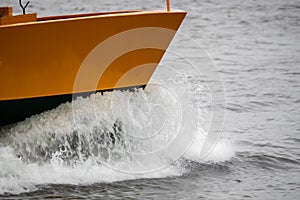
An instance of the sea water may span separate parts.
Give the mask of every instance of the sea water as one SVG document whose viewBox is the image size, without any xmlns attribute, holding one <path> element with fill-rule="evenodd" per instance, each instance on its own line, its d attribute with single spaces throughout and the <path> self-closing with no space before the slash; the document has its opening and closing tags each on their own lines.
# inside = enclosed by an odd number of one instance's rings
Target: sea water
<svg viewBox="0 0 300 200">
<path fill-rule="evenodd" d="M 299 59 L 300 47 L 300 2 L 296 0 L 246 1 L 204 0 L 206 1 L 171 1 L 171 7 L 188 11 L 188 15 L 160 65 L 145 90 L 139 89 L 133 92 L 125 91 L 117 91 L 102 94 L 96 93 L 87 98 L 79 98 L 70 103 L 65 103 L 56 108 L 0 130 L 0 199 L 60 198 L 119 199 L 119 198 L 146 199 L 295 199 L 300 195 L 300 179 L 299 126 L 300 80 Z M 28 12 L 37 12 L 42 16 L 129 9 L 164 9 L 164 1 L 58 1 L 41 1 L 33 0 L 27 8 Z M 201 151 L 205 141 L 210 134 L 215 121 L 219 126 L 221 133 L 209 154 L 202 156 Z M 13 5 L 16 14 L 20 12 L 17 1 L 1 0 L 0 6 Z M 220 113 L 219 121 L 213 118 L 216 113 Z"/>
</svg>

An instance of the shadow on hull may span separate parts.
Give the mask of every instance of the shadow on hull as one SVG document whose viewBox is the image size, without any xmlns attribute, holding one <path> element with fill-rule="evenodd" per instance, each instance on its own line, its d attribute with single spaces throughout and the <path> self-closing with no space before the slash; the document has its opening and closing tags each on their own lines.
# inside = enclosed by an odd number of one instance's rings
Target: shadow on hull
<svg viewBox="0 0 300 200">
<path fill-rule="evenodd" d="M 142 88 L 144 89 L 146 85 L 140 85 L 142 86 L 137 86 L 122 88 L 113 89 L 96 91 L 97 92 L 88 92 L 76 94 L 70 94 L 50 96 L 33 98 L 22 99 L 10 100 L 0 101 L 0 126 L 8 125 L 14 123 L 25 120 L 27 118 L 33 115 L 41 113 L 45 111 L 53 109 L 63 103 L 71 102 L 74 97 L 86 97 L 94 93 L 99 92 L 102 94 L 105 92 L 110 92 L 114 90 L 129 91 L 133 92 L 137 89 Z"/>
</svg>

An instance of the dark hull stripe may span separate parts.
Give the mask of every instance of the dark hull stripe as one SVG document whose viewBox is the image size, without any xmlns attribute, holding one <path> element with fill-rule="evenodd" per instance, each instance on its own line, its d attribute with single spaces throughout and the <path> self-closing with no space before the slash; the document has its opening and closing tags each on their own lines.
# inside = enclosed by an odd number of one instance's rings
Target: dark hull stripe
<svg viewBox="0 0 300 200">
<path fill-rule="evenodd" d="M 73 94 L 69 94 L 43 97 L 29 98 L 24 99 L 8 100 L 0 101 L 0 126 L 11 124 L 16 122 L 21 121 L 33 115 L 41 113 L 45 111 L 50 110 L 58 106 L 63 103 L 72 101 L 73 95 L 76 97 L 81 96 L 86 97 L 96 92 L 85 92 L 83 93 Z M 140 86 L 136 86 L 123 88 L 113 89 L 98 91 L 96 91 L 101 93 L 109 91 L 118 90 L 124 91 L 126 90 L 133 91 L 137 88 L 145 88 L 145 85 Z"/>
</svg>

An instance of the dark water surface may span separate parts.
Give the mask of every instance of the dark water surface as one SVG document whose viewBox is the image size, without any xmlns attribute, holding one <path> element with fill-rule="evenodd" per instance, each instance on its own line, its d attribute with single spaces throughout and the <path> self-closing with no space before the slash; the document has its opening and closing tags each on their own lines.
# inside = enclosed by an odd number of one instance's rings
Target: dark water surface
<svg viewBox="0 0 300 200">
<path fill-rule="evenodd" d="M 158 80 L 169 77 L 163 66 L 172 67 L 181 78 L 172 80 L 179 91 L 194 91 L 199 87 L 200 93 L 194 92 L 193 100 L 184 102 L 190 106 L 201 107 L 201 118 L 208 122 L 210 118 L 208 91 L 201 77 L 190 69 L 182 68 L 180 59 L 171 54 L 182 48 L 197 63 L 201 72 L 201 55 L 194 52 L 194 44 L 199 43 L 209 54 L 219 71 L 223 81 L 226 97 L 225 106 L 220 105 L 218 109 L 225 109 L 225 115 L 222 139 L 211 157 L 205 160 L 197 159 L 197 153 L 189 152 L 166 169 L 148 174 L 123 173 L 116 171 L 120 165 L 128 172 L 135 172 L 153 165 L 156 169 L 165 164 L 166 157 L 139 158 L 133 164 L 122 150 L 126 149 L 126 139 L 121 137 L 118 149 L 97 146 L 98 136 L 111 145 L 110 132 L 116 135 L 124 133 L 124 128 L 128 132 L 138 133 L 140 129 L 127 126 L 126 120 L 130 120 L 130 115 L 123 116 L 121 109 L 115 111 L 121 120 L 120 125 L 109 117 L 107 103 L 108 94 L 98 98 L 100 110 L 105 116 L 100 124 L 94 124 L 88 109 L 77 108 L 81 120 L 88 122 L 80 128 L 87 131 L 84 137 L 69 122 L 72 115 L 66 114 L 71 105 L 63 106 L 47 114 L 36 116 L 9 129 L 0 130 L 0 198 L 7 199 L 67 198 L 80 199 L 213 199 L 298 199 L 300 195 L 300 6 L 300 0 L 246 1 L 238 0 L 228 1 L 224 0 L 182 1 L 172 0 L 172 7 L 188 11 L 188 14 L 179 32 L 182 36 L 175 41 L 165 58 L 165 65 L 160 66 L 154 78 Z M 66 1 L 53 0 L 41 1 L 33 0 L 27 10 L 37 12 L 40 16 L 125 9 L 161 9 L 164 5 L 164 1 L 99 1 L 78 0 Z M 161 113 L 157 109 L 157 117 L 151 121 L 155 127 L 160 127 L 160 116 L 166 118 L 167 137 L 154 142 L 142 143 L 135 146 L 136 151 L 145 152 L 171 137 L 177 126 L 177 113 L 171 101 L 164 102 L 169 93 L 162 88 L 150 87 L 148 92 L 138 91 L 130 104 L 142 120 L 135 123 L 141 126 L 150 121 L 138 108 L 142 107 L 146 109 L 145 102 L 159 103 L 165 112 Z M 0 6 L 13 5 L 17 8 L 17 1 L 1 0 Z M 76 106 L 88 107 L 89 100 L 79 100 Z M 116 99 L 122 100 L 132 94 L 125 92 L 117 95 Z M 207 132 L 207 124 L 203 123 L 200 133 Z M 107 161 L 107 157 L 113 160 L 113 164 Z M 186 130 L 195 131 L 192 126 Z M 100 163 L 108 163 L 108 168 Z M 216 80 L 204 80 L 212 83 Z M 195 116 L 190 116 L 191 123 Z M 40 149 L 34 147 L 38 144 Z"/>
</svg>

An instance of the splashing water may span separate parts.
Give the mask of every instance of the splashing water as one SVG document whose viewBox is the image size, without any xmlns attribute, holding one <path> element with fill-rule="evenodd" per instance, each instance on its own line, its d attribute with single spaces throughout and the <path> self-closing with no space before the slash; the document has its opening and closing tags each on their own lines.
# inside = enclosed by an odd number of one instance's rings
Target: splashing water
<svg viewBox="0 0 300 200">
<path fill-rule="evenodd" d="M 198 162 L 204 162 L 199 157 L 202 144 L 205 138 L 205 117 L 208 113 L 199 99 L 189 99 L 190 93 L 198 97 L 205 89 L 199 88 L 192 92 L 184 90 L 190 82 L 186 80 L 185 84 L 176 84 L 176 79 L 172 87 L 176 87 L 176 94 L 170 86 L 150 85 L 145 90 L 139 89 L 134 92 L 124 91 L 116 91 L 103 94 L 97 93 L 85 98 L 78 98 L 71 103 L 65 103 L 54 109 L 32 117 L 13 126 L 0 128 L 0 194 L 12 193 L 16 194 L 36 190 L 46 184 L 89 184 L 99 182 L 111 182 L 130 179 L 175 176 L 185 173 L 185 169 L 182 164 L 186 159 Z M 232 153 L 229 149 L 225 157 L 219 155 L 228 147 L 223 143 L 216 147 L 214 152 L 208 157 L 208 161 L 224 161 L 231 157 Z M 181 132 L 188 133 L 183 139 L 179 137 Z M 182 143 L 182 147 L 178 146 L 178 136 Z M 179 85 L 185 85 L 181 89 Z"/>
</svg>

